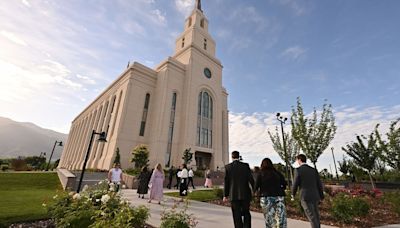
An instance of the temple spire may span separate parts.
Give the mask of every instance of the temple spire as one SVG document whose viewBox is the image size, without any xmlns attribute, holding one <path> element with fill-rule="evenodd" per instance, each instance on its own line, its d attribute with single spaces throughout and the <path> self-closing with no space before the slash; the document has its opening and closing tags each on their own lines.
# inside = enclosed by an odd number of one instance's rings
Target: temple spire
<svg viewBox="0 0 400 228">
<path fill-rule="evenodd" d="M 196 0 L 196 8 L 202 12 L 201 5 L 201 0 Z"/>
</svg>

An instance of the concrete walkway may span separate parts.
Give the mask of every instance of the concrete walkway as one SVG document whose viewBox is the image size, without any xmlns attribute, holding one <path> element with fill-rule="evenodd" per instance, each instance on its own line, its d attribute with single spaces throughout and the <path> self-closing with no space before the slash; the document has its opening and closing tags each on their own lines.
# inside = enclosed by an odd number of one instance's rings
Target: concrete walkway
<svg viewBox="0 0 400 228">
<path fill-rule="evenodd" d="M 189 214 L 193 214 L 196 218 L 198 222 L 196 228 L 209 228 L 214 227 L 227 228 L 234 227 L 230 208 L 213 204 L 195 201 L 190 201 L 188 212 Z M 126 190 L 122 190 L 123 197 L 129 201 L 135 206 L 140 205 L 148 206 L 150 209 L 151 216 L 148 222 L 151 226 L 159 227 L 161 223 L 161 213 L 166 209 L 172 208 L 174 204 L 176 204 L 179 199 L 172 197 L 165 196 L 163 201 L 160 206 L 156 200 L 151 203 L 147 203 L 148 196 L 143 199 L 139 199 L 136 193 L 136 190 L 128 189 Z M 265 227 L 263 213 L 251 212 L 252 218 L 252 227 L 259 228 Z M 308 228 L 311 226 L 308 222 L 292 219 L 288 219 L 288 228 Z M 183 209 L 184 203 L 180 203 L 178 207 Z M 331 226 L 323 225 L 320 227 L 326 228 L 333 227 Z M 168 193 L 168 190 L 164 191 Z"/>
</svg>

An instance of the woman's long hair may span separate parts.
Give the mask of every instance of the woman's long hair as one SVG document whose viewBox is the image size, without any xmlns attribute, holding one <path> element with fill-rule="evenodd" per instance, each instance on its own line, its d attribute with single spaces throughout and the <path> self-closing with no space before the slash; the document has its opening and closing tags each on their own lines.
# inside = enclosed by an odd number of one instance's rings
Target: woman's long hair
<svg viewBox="0 0 400 228">
<path fill-rule="evenodd" d="M 261 167 L 261 173 L 262 173 L 270 177 L 273 176 L 277 176 L 276 170 L 272 162 L 269 158 L 265 158 L 262 160 Z"/>
<path fill-rule="evenodd" d="M 160 163 L 158 163 L 155 167 L 155 169 L 161 172 L 162 174 L 163 172 L 163 171 L 162 167 Z"/>
</svg>

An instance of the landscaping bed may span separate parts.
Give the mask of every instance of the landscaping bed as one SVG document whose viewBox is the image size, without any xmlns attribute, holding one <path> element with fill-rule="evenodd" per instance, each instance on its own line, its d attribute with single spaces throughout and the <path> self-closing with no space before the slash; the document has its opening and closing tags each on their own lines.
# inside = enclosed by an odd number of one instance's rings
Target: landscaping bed
<svg viewBox="0 0 400 228">
<path fill-rule="evenodd" d="M 400 192 L 386 193 L 384 194 L 379 192 L 377 193 L 360 189 L 351 189 L 347 190 L 341 190 L 337 192 L 332 192 L 326 193 L 324 201 L 320 204 L 321 222 L 323 224 L 341 227 L 358 227 L 362 228 L 380 226 L 388 224 L 399 224 L 400 222 L 399 204 L 400 196 Z M 194 191 L 187 196 L 188 199 L 216 204 L 218 205 L 230 207 L 230 202 L 224 203 L 221 196 L 222 190 L 215 190 L 208 190 Z M 297 198 L 293 201 L 287 200 L 291 198 L 286 197 L 286 202 L 287 214 L 289 218 L 308 221 L 304 215 L 301 208 L 299 199 Z M 251 204 L 251 210 L 262 213 L 261 209 L 259 205 L 258 198 L 254 198 Z M 356 212 L 360 211 L 361 216 L 356 214 L 351 218 L 345 216 L 352 213 L 352 211 Z M 166 195 L 177 197 L 179 197 L 179 193 L 167 193 Z M 332 212 L 334 207 L 336 213 Z M 366 206 L 358 206 L 364 204 Z M 396 211 L 396 204 L 397 206 L 397 214 Z"/>
</svg>

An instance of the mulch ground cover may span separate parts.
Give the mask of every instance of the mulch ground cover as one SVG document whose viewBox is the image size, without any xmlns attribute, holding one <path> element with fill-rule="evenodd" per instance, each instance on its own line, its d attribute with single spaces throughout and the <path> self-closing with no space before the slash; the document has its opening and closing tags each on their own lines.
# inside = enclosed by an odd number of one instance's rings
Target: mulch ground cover
<svg viewBox="0 0 400 228">
<path fill-rule="evenodd" d="M 371 198 L 370 201 L 371 208 L 369 213 L 366 217 L 358 218 L 359 217 L 354 218 L 353 222 L 348 224 L 340 222 L 335 220 L 330 213 L 331 204 L 329 199 L 325 199 L 320 205 L 321 223 L 323 224 L 340 227 L 359 228 L 364 228 L 380 226 L 390 224 L 400 224 L 400 216 L 393 212 L 391 205 L 383 203 L 381 199 L 375 198 Z M 299 220 L 308 221 L 304 214 L 301 212 L 300 208 L 293 205 L 286 204 L 288 218 L 296 219 Z M 257 202 L 253 201 L 251 205 L 251 211 L 263 213 L 258 203 Z M 230 207 L 230 202 L 225 203 L 221 200 L 213 200 L 208 202 L 210 203 Z"/>
</svg>

